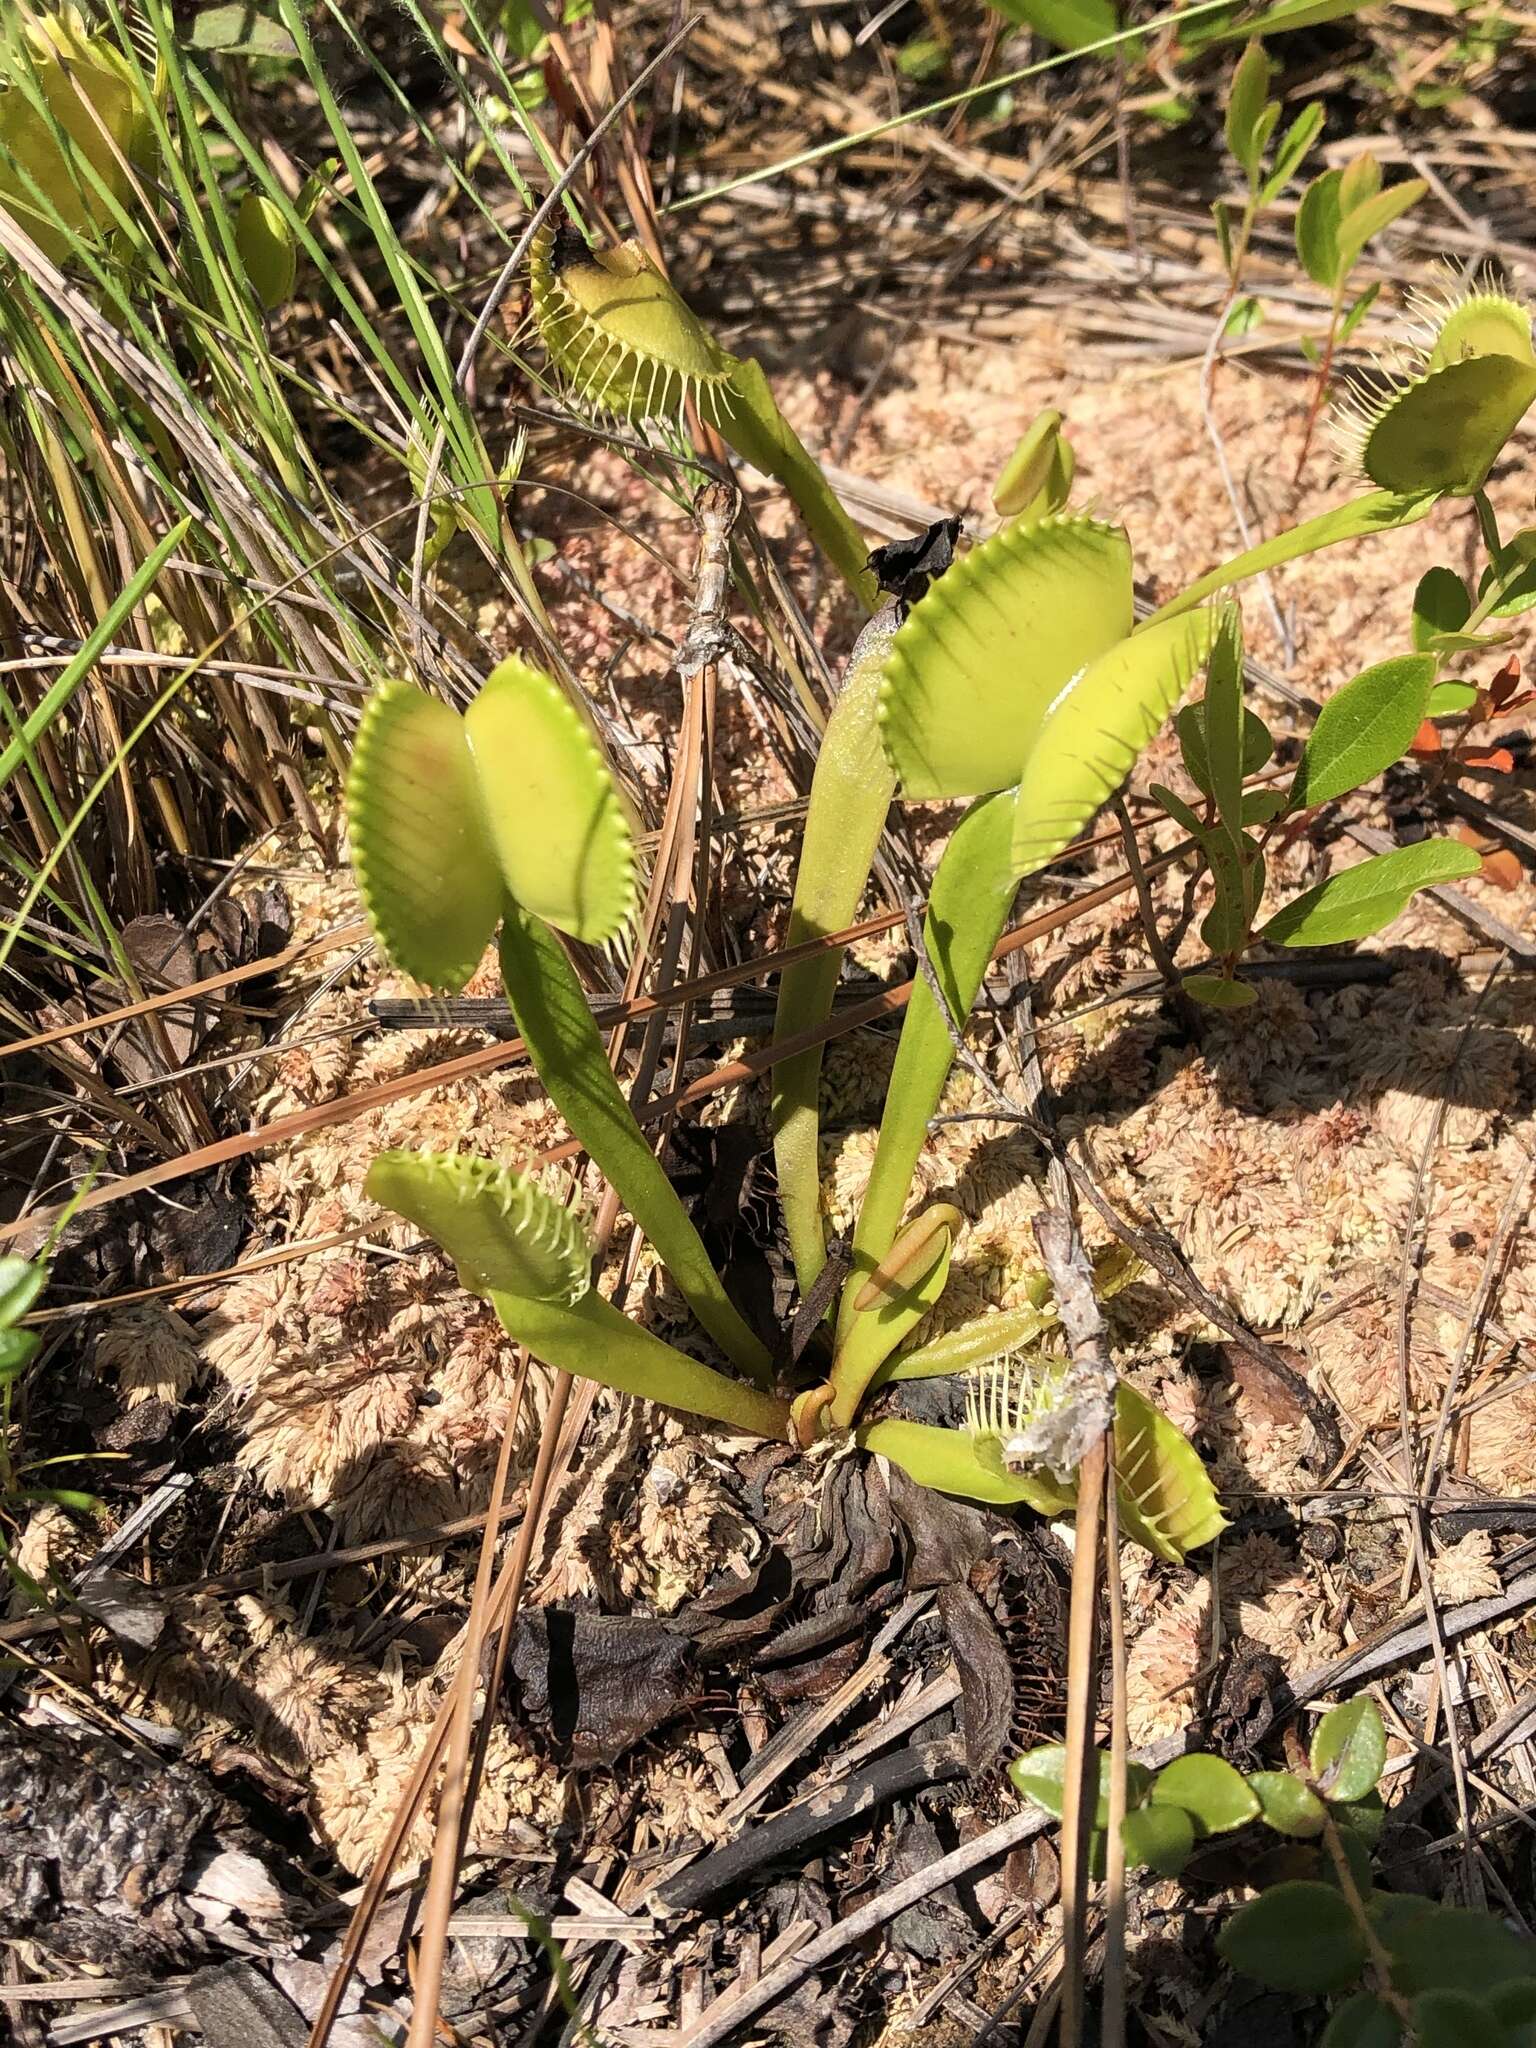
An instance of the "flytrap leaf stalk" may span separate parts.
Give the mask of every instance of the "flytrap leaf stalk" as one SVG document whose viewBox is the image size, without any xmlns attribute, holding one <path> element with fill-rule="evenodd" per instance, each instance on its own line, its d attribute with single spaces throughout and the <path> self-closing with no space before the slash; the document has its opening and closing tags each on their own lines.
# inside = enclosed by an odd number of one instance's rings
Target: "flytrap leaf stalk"
<svg viewBox="0 0 1536 2048">
<path fill-rule="evenodd" d="M 406 681 L 377 692 L 360 727 L 348 787 L 353 858 L 366 911 L 389 958 L 434 988 L 462 988 L 499 928 L 501 975 L 515 1022 L 549 1097 L 651 1241 L 726 1369 L 705 1364 L 638 1328 L 596 1291 L 586 1231 L 551 1192 L 493 1161 L 387 1154 L 374 1165 L 368 1192 L 438 1239 L 515 1337 L 550 1364 L 741 1431 L 793 1441 L 850 1440 L 938 1489 L 1056 1516 L 1073 1504 L 1076 1431 L 1049 1280 L 1038 1274 L 1024 1308 L 990 1314 L 924 1342 L 920 1327 L 941 1305 L 965 1219 L 946 1203 L 906 1213 L 929 1125 L 1018 886 L 1072 843 L 1203 668 L 1205 698 L 1181 714 L 1178 732 L 1197 803 L 1157 791 L 1207 861 L 1216 897 L 1204 928 L 1216 970 L 1185 981 L 1190 995 L 1231 1007 L 1252 998 L 1235 967 L 1255 935 L 1278 944 L 1333 943 L 1379 927 L 1419 888 L 1477 863 L 1470 848 L 1433 838 L 1348 869 L 1255 926 L 1265 890 L 1264 837 L 1309 800 L 1331 799 L 1397 757 L 1434 704 L 1439 661 L 1525 595 L 1533 549 L 1497 541 L 1480 485 L 1536 389 L 1528 315 L 1491 290 L 1446 311 L 1412 371 L 1377 389 L 1357 453 L 1374 491 L 1228 561 L 1137 625 L 1130 542 L 1122 527 L 1066 508 L 1076 466 L 1055 413 L 1034 422 L 997 487 L 1002 527 L 950 565 L 947 538 L 857 638 L 816 764 L 791 912 L 790 944 L 838 932 L 855 918 L 891 800 L 968 802 L 937 863 L 922 935 L 923 969 L 906 1010 L 823 1380 L 780 1384 L 767 1348 L 742 1317 L 610 1070 L 567 942 L 603 946 L 624 938 L 637 902 L 634 828 L 590 718 L 554 679 L 518 657 L 500 665 L 464 715 Z M 1489 575 L 1440 637 L 1416 615 L 1414 653 L 1355 679 L 1319 720 L 1289 794 L 1245 786 L 1270 758 L 1271 736 L 1244 702 L 1241 613 L 1223 593 L 1261 569 L 1343 540 L 1410 524 L 1449 493 L 1473 494 L 1490 543 Z M 554 367 L 583 404 L 630 419 L 674 418 L 686 399 L 793 495 L 824 548 L 861 595 L 872 588 L 861 540 L 815 465 L 779 417 L 758 368 L 723 351 L 638 248 L 598 253 L 550 232 L 534 248 L 534 312 Z M 1225 1526 L 1208 1474 L 1190 1444 L 1128 1384 L 1117 1385 L 1113 1416 L 1121 1522 L 1134 1541 L 1175 1560 Z M 802 1294 L 817 1286 L 825 1261 L 817 1054 L 782 1061 L 771 1094 L 781 1193 Z M 775 1030 L 784 1041 L 829 1017 L 840 966 L 836 948 L 784 973 Z M 891 1384 L 945 1373 L 965 1379 L 965 1426 L 939 1428 L 871 1410 Z M 1101 1295 L 1125 1283 L 1135 1265 L 1112 1253 L 1095 1270 Z"/>
</svg>

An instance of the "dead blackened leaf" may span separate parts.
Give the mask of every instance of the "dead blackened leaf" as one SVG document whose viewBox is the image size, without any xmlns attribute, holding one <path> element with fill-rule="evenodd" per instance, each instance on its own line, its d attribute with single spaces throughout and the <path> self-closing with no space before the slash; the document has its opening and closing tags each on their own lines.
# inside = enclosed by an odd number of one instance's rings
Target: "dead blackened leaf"
<svg viewBox="0 0 1536 2048">
<path fill-rule="evenodd" d="M 845 1609 L 846 1627 L 858 1631 L 850 1638 L 816 1654 L 806 1654 L 803 1647 L 776 1662 L 770 1661 L 780 1650 L 780 1642 L 769 1644 L 753 1666 L 761 1690 L 781 1705 L 829 1697 L 859 1667 L 864 1655 L 861 1619 Z"/>
<path fill-rule="evenodd" d="M 197 945 L 191 933 L 177 919 L 163 912 L 134 917 L 121 931 L 123 949 L 146 993 L 180 989 L 201 977 Z M 185 1061 L 199 1034 L 195 1005 L 175 1005 L 158 1012 L 153 1032 L 137 1027 L 144 1043 L 137 1045 L 131 1031 L 118 1048 L 118 1058 L 130 1080 L 149 1080 L 163 1063 L 154 1039 L 160 1037 L 175 1059 Z"/>
<path fill-rule="evenodd" d="M 890 1472 L 890 1505 L 906 1537 L 907 1562 L 906 1581 L 909 1591 L 967 1581 L 970 1572 L 987 1558 L 991 1546 L 988 1518 L 979 1510 L 919 1486 L 895 1467 Z"/>
<path fill-rule="evenodd" d="M 904 605 L 917 602 L 932 582 L 952 565 L 955 545 L 962 528 L 962 521 L 953 517 L 934 522 L 919 536 L 884 544 L 870 553 L 867 563 L 881 589 L 895 595 Z"/>
<path fill-rule="evenodd" d="M 1012 1896 L 1030 1902 L 1041 1913 L 1055 1902 L 1060 1890 L 1060 1865 L 1058 1853 L 1049 1833 L 1044 1832 L 1010 1850 L 1004 1866 L 1004 1881 Z"/>
<path fill-rule="evenodd" d="M 962 1687 L 961 1712 L 968 1764 L 973 1773 L 984 1771 L 999 1761 L 1010 1740 L 1015 1713 L 1014 1677 L 1008 1653 L 989 1614 L 968 1586 L 957 1583 L 940 1587 L 936 1601 L 952 1647 Z"/>
<path fill-rule="evenodd" d="M 930 1963 L 950 1959 L 975 1941 L 977 1930 L 963 1907 L 957 1888 L 950 1883 L 896 1915 L 890 1925 L 890 1939 L 898 1947 Z M 891 1868 L 881 1883 L 897 1882 L 917 1874 L 939 1860 L 945 1851 L 934 1826 L 925 1816 L 917 1815 L 901 1827 L 896 1837 Z"/>
<path fill-rule="evenodd" d="M 685 1638 L 655 1619 L 643 1616 L 609 1616 L 554 1604 L 519 1615 L 511 1653 L 512 1679 L 524 1721 L 575 1769 L 609 1765 L 658 1727 L 680 1714 L 698 1695 L 692 1647 Z"/>
<path fill-rule="evenodd" d="M 758 1564 L 746 1577 L 724 1576 L 695 1600 L 686 1604 L 674 1618 L 674 1627 L 692 1639 L 702 1653 L 721 1657 L 742 1643 L 758 1640 L 775 1627 L 788 1611 L 796 1594 L 790 1560 L 784 1549 L 775 1546 L 767 1550 Z"/>
</svg>

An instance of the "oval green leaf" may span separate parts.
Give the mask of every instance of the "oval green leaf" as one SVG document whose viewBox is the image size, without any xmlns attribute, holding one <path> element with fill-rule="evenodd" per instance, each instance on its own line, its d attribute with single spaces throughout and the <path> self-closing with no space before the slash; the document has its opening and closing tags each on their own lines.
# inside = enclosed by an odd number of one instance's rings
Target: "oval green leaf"
<svg viewBox="0 0 1536 2048">
<path fill-rule="evenodd" d="M 1233 72 L 1228 92 L 1224 131 L 1228 150 L 1243 170 L 1250 185 L 1257 184 L 1262 150 L 1258 134 L 1260 119 L 1266 108 L 1272 63 L 1260 42 L 1254 41 L 1248 45 Z"/>
<path fill-rule="evenodd" d="M 1321 1800 L 1300 1779 L 1287 1772 L 1262 1771 L 1250 1774 L 1247 1781 L 1259 1800 L 1260 1816 L 1267 1825 L 1283 1836 L 1307 1839 L 1320 1833 L 1326 1821 L 1326 1810 Z"/>
<path fill-rule="evenodd" d="M 539 1185 L 510 1169 L 474 1155 L 388 1151 L 376 1157 L 365 1180 L 365 1194 L 406 1218 L 435 1239 L 455 1262 L 463 1286 L 483 1296 L 499 1293 L 571 1305 L 589 1289 L 593 1251 L 588 1234 L 571 1210 L 553 1200 Z"/>
<path fill-rule="evenodd" d="M 1426 1993 L 1413 2000 L 1411 2008 L 1412 2036 L 1418 2048 L 1509 2048 L 1503 2027 L 1479 1999 L 1467 1992 L 1435 1991 Z"/>
<path fill-rule="evenodd" d="M 1058 695 L 1072 678 L 1130 632 L 1133 621 L 1131 552 L 1123 530 L 1075 516 L 1005 527 L 959 559 L 914 605 L 892 641 L 880 697 L 881 742 L 907 796 L 919 798 L 977 795 L 1011 786 Z"/>
<path fill-rule="evenodd" d="M 45 1264 L 14 1255 L 0 1256 L 0 1329 L 7 1329 L 28 1312 L 47 1283 L 49 1269 Z"/>
<path fill-rule="evenodd" d="M 1276 149 L 1270 173 L 1262 188 L 1260 203 L 1267 206 L 1280 194 L 1317 138 L 1324 124 L 1325 110 L 1321 100 L 1307 105 L 1287 129 Z"/>
<path fill-rule="evenodd" d="M 1257 992 L 1251 983 L 1228 979 L 1216 974 L 1203 973 L 1183 976 L 1180 984 L 1185 994 L 1202 1006 L 1224 1010 L 1237 1010 L 1251 1006 L 1257 999 Z"/>
<path fill-rule="evenodd" d="M 1379 1843 L 1384 1830 L 1386 1809 L 1379 1789 L 1373 1788 L 1361 1798 L 1346 1802 L 1331 1802 L 1332 1817 L 1343 1828 L 1354 1834 L 1370 1849 Z"/>
<path fill-rule="evenodd" d="M 1142 626 L 1064 684 L 1051 702 L 1037 736 L 1024 754 L 1014 812 L 1012 855 L 1015 872 L 1022 878 L 1037 871 L 1066 847 L 1121 781 L 1168 714 L 1210 648 L 1217 620 L 1211 611 L 1196 611 Z"/>
<path fill-rule="evenodd" d="M 1478 692 L 1475 686 L 1457 681 L 1447 681 L 1437 684 L 1431 694 L 1426 711 L 1426 717 L 1435 718 L 1458 714 L 1472 708 L 1477 702 Z"/>
<path fill-rule="evenodd" d="M 25 1369 L 40 1349 L 42 1339 L 38 1333 L 27 1329 L 0 1328 L 0 1387 L 12 1383 Z"/>
<path fill-rule="evenodd" d="M 352 860 L 365 911 L 388 958 L 421 982 L 456 993 L 474 972 L 495 929 L 502 903 L 501 881 L 484 822 L 474 765 L 460 716 L 451 707 L 406 681 L 386 684 L 369 701 L 358 730 L 346 788 Z"/>
<path fill-rule="evenodd" d="M 1289 805 L 1289 793 L 1278 789 L 1253 789 L 1244 793 L 1240 811 L 1240 823 L 1245 828 L 1266 823 L 1281 814 Z"/>
<path fill-rule="evenodd" d="M 1313 282 L 1330 292 L 1335 288 L 1340 270 L 1338 242 L 1341 213 L 1339 190 L 1343 175 L 1341 169 L 1329 169 L 1308 182 L 1298 207 L 1295 223 L 1295 242 L 1299 260 Z"/>
<path fill-rule="evenodd" d="M 1324 702 L 1307 743 L 1293 792 L 1295 807 L 1318 805 L 1366 783 L 1406 752 L 1425 716 L 1435 674 L 1435 657 L 1422 653 L 1385 660 L 1354 677 Z"/>
<path fill-rule="evenodd" d="M 1372 1923 L 1391 1959 L 1394 1985 L 1408 1996 L 1431 1990 L 1465 1990 L 1484 1997 L 1500 1984 L 1536 1976 L 1536 1941 L 1517 1933 L 1492 1913 L 1446 1906 L 1410 1894 L 1375 1894 L 1368 1909 Z"/>
<path fill-rule="evenodd" d="M 1516 1978 L 1496 1986 L 1489 1992 L 1487 2002 L 1489 2010 L 1507 2027 L 1527 2027 L 1536 2022 L 1536 1978 Z"/>
<path fill-rule="evenodd" d="M 1016 1789 L 1059 1819 L 1062 1815 L 1066 1752 L 1062 1745 L 1042 1745 L 1011 1762 L 1007 1771 Z M 1126 1802 L 1128 1813 L 1140 1808 L 1152 1783 L 1151 1774 L 1140 1764 L 1130 1759 L 1127 1764 Z M 1097 1829 L 1107 1828 L 1112 1763 L 1107 1755 L 1097 1752 L 1098 1795 L 1093 1825 Z"/>
<path fill-rule="evenodd" d="M 1153 1805 L 1125 1814 L 1121 1824 L 1121 1835 L 1127 1866 L 1147 1867 L 1164 1876 L 1176 1877 L 1187 1863 L 1194 1846 L 1194 1825 L 1188 1813 L 1179 1808 Z"/>
<path fill-rule="evenodd" d="M 1272 1989 L 1284 1992 L 1319 1993 L 1342 1990 L 1356 1982 L 1367 1958 L 1364 1937 L 1338 1890 L 1319 1881 L 1297 1880 L 1274 1886 L 1237 1912 L 1218 1936 L 1217 1948 L 1228 1963 Z"/>
<path fill-rule="evenodd" d="M 1239 1772 L 1221 1757 L 1198 1753 L 1177 1758 L 1159 1773 L 1152 1788 L 1153 1805 L 1178 1807 L 1190 1816 L 1201 1836 L 1231 1831 L 1260 1816 L 1260 1799 Z"/>
<path fill-rule="evenodd" d="M 1336 2009 L 1322 2035 L 1319 2048 L 1396 2048 L 1403 2035 L 1397 2016 L 1371 1992 L 1361 1989 Z"/>
<path fill-rule="evenodd" d="M 1361 1799 L 1374 1789 L 1386 1762 L 1386 1736 L 1380 1712 L 1370 1695 L 1361 1695 L 1325 1713 L 1315 1730 L 1309 1747 L 1312 1773 L 1329 1801 L 1349 1802 Z"/>
<path fill-rule="evenodd" d="M 1471 614 L 1472 600 L 1461 577 L 1453 569 L 1442 565 L 1426 570 L 1416 588 L 1413 603 L 1412 634 L 1414 647 L 1422 652 L 1428 650 L 1437 636 L 1448 633 L 1459 633 Z"/>
<path fill-rule="evenodd" d="M 1181 708 L 1175 720 L 1185 769 L 1202 793 L 1208 796 L 1215 794 L 1206 736 L 1207 709 L 1203 701 Z M 1243 712 L 1240 778 L 1257 774 L 1266 766 L 1273 753 L 1273 737 L 1263 718 L 1245 706 Z"/>
<path fill-rule="evenodd" d="M 468 711 L 464 722 L 482 796 L 489 834 L 509 893 L 525 909 L 584 943 L 601 943 L 617 935 L 631 915 L 635 900 L 635 855 L 629 817 L 603 753 L 584 716 L 553 677 L 513 656 L 492 672 Z"/>
<path fill-rule="evenodd" d="M 1336 236 L 1337 265 L 1336 280 L 1348 275 L 1367 243 L 1421 200 L 1429 189 L 1423 179 L 1406 180 L 1384 191 L 1378 191 L 1351 205 L 1350 173 L 1356 166 L 1352 166 L 1344 173 L 1339 196 L 1343 209 Z"/>
<path fill-rule="evenodd" d="M 1260 936 L 1271 943 L 1292 946 L 1317 946 L 1343 943 L 1381 930 L 1399 916 L 1416 890 L 1466 877 L 1480 869 L 1480 858 L 1472 848 L 1448 839 L 1431 839 L 1375 856 L 1338 874 L 1286 905 L 1261 929 Z"/>
</svg>

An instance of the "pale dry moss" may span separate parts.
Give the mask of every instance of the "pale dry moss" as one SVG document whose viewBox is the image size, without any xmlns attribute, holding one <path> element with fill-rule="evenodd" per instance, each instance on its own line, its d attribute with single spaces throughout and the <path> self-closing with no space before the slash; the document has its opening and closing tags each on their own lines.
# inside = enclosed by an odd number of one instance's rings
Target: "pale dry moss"
<svg viewBox="0 0 1536 2048">
<path fill-rule="evenodd" d="M 1455 1543 L 1441 1550 L 1433 1561 L 1432 1576 L 1435 1593 L 1440 1600 L 1449 1604 L 1456 1604 L 1497 1595 L 1503 1590 L 1503 1580 L 1498 1568 L 1490 1532 L 1475 1529 Z"/>
<path fill-rule="evenodd" d="M 1194 1711 L 1196 1683 L 1210 1656 L 1209 1587 L 1204 1580 L 1160 1602 L 1156 1612 L 1129 1644 L 1126 1663 L 1127 1728 L 1131 1744 L 1141 1747 L 1186 1728 Z"/>
<path fill-rule="evenodd" d="M 124 1403 L 131 1409 L 151 1399 L 179 1403 L 203 1377 L 206 1368 L 191 1325 L 165 1303 L 153 1301 L 129 1306 L 114 1313 L 103 1325 L 96 1339 L 93 1363 L 98 1370 L 113 1371 Z"/>
<path fill-rule="evenodd" d="M 745 1580 L 761 1543 L 754 1527 L 744 1519 L 718 1475 L 717 1464 L 686 1439 L 675 1424 L 666 1430 L 673 1440 L 652 1459 L 639 1484 L 630 1512 L 608 1524 L 611 1573 L 621 1599 L 645 1601 L 656 1612 L 668 1615 L 702 1592 L 719 1570 Z"/>
<path fill-rule="evenodd" d="M 336 1744 L 314 1759 L 310 1801 L 317 1825 L 342 1866 L 358 1875 L 367 1872 L 401 1803 L 442 1701 L 442 1683 L 436 1678 L 401 1687 L 369 1722 L 361 1740 Z M 519 1821 L 549 1830 L 562 1818 L 565 1800 L 562 1775 L 535 1755 L 515 1730 L 499 1719 L 492 1725 L 469 1845 L 471 1856 L 482 1846 L 493 1848 Z M 400 1869 L 418 1868 L 431 1851 L 435 1813 L 434 1797 L 402 1845 Z"/>
<path fill-rule="evenodd" d="M 56 1503 L 46 1502 L 33 1508 L 10 1554 L 18 1572 L 42 1586 L 54 1581 L 67 1584 L 88 1560 L 95 1543 L 78 1518 Z M 34 1597 L 20 1585 L 12 1583 L 6 1608 L 11 1617 L 19 1617 L 35 1612 Z"/>
</svg>

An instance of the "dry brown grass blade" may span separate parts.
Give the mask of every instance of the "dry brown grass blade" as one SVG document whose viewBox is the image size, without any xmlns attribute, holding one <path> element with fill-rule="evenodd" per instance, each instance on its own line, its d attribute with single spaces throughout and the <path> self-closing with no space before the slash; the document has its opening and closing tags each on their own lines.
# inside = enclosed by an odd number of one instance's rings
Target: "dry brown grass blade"
<svg viewBox="0 0 1536 2048">
<path fill-rule="evenodd" d="M 1082 2040 L 1090 1843 L 1098 1794 L 1097 1751 L 1093 1740 L 1098 1667 L 1097 1640 L 1098 1573 L 1106 1461 L 1102 1439 L 1085 1456 L 1079 1469 L 1069 1613 L 1066 1743 L 1061 1824 L 1061 1893 L 1064 1946 L 1060 2033 L 1061 2048 L 1079 2048 Z"/>
<path fill-rule="evenodd" d="M 250 962 L 178 988 L 169 989 L 88 1018 L 64 1024 L 0 1046 L 0 1061 L 57 1044 L 170 1007 L 183 1007 L 199 999 L 251 979 L 276 973 L 318 951 L 339 950 L 366 940 L 370 935 L 366 921 L 358 920 L 294 944 L 276 954 Z"/>
<path fill-rule="evenodd" d="M 1127 1805 L 1128 1728 L 1125 1614 L 1121 1571 L 1114 1439 L 1112 1432 L 1106 1436 L 1105 1513 L 1105 1564 L 1110 1634 L 1111 1715 L 1110 1736 L 1110 1781 L 1106 1838 L 1104 1990 L 1100 2048 L 1125 2048 L 1127 2008 L 1125 1857 L 1121 1828 Z"/>
<path fill-rule="evenodd" d="M 488 1624 L 500 1515 L 508 1483 L 517 1422 L 529 1370 L 529 1354 L 521 1350 L 511 1405 L 499 1448 L 459 1663 L 452 1691 L 447 1751 L 436 1816 L 437 1832 L 423 1912 L 415 1975 L 413 2012 L 407 2048 L 430 2048 L 436 2032 L 449 1918 L 461 1863 L 460 1845 L 472 1815 L 473 1792 L 467 1785 L 474 1724 L 474 1706 Z M 485 1710 L 489 1716 L 493 1704 L 488 1694 Z"/>
</svg>

